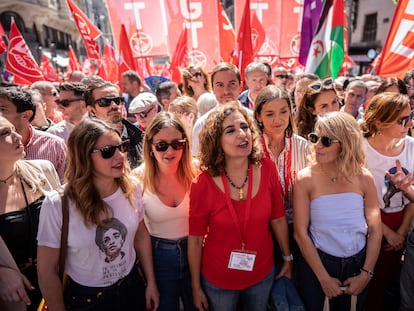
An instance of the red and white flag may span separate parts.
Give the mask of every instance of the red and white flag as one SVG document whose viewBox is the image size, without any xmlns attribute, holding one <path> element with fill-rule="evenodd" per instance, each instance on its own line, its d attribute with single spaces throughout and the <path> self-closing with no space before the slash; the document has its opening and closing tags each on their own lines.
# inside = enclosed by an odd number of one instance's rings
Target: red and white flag
<svg viewBox="0 0 414 311">
<path fill-rule="evenodd" d="M 119 68 L 120 74 L 121 74 L 126 71 L 131 70 L 136 70 L 135 62 L 133 56 L 130 44 L 129 42 L 129 38 L 127 34 L 126 29 L 124 24 L 122 24 L 119 39 Z"/>
<path fill-rule="evenodd" d="M 94 41 L 102 34 L 98 28 L 94 25 L 91 22 L 83 12 L 70 0 L 66 0 L 68 6 L 71 12 L 79 32 L 83 40 L 88 57 L 94 59 L 100 59 L 98 44 Z"/>
<path fill-rule="evenodd" d="M 43 75 L 47 81 L 55 82 L 59 82 L 61 81 L 55 69 L 47 56 L 43 54 L 41 62 L 40 67 L 42 71 Z"/>
<path fill-rule="evenodd" d="M 14 82 L 17 84 L 24 84 L 29 85 L 34 82 L 41 80 L 45 80 L 41 70 L 37 64 L 34 58 L 23 37 L 19 31 L 13 18 L 11 22 L 8 50 L 6 61 L 5 69 L 14 75 Z"/>
<path fill-rule="evenodd" d="M 266 39 L 266 33 L 262 25 L 255 12 L 253 12 L 251 18 L 251 35 L 252 39 L 253 55 L 257 55 Z"/>
<path fill-rule="evenodd" d="M 219 39 L 220 37 L 220 56 L 224 62 L 230 62 L 231 58 L 235 45 L 235 32 L 233 27 L 224 10 L 220 1 L 217 1 L 218 11 Z"/>
<path fill-rule="evenodd" d="M 72 46 L 69 46 L 69 66 L 70 66 L 72 71 L 81 71 L 81 66 L 73 49 Z"/>
<path fill-rule="evenodd" d="M 406 71 L 414 67 L 414 0 L 399 0 L 397 6 L 389 32 L 382 52 L 382 56 L 379 62 L 377 74 L 384 77 L 403 77 Z"/>
</svg>

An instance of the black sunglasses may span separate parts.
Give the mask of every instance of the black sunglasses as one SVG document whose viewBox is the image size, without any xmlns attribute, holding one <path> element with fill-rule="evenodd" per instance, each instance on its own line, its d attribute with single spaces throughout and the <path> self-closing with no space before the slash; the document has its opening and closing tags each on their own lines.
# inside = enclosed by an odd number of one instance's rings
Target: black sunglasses
<svg viewBox="0 0 414 311">
<path fill-rule="evenodd" d="M 274 76 L 277 78 L 282 79 L 289 79 L 289 76 L 287 75 L 279 74 Z"/>
<path fill-rule="evenodd" d="M 66 99 L 60 100 L 62 99 L 56 99 L 55 102 L 56 104 L 64 107 L 67 107 L 73 102 L 85 100 L 82 98 L 75 98 L 73 99 Z"/>
<path fill-rule="evenodd" d="M 310 85 L 309 88 L 313 89 L 313 90 L 317 91 L 321 90 L 322 87 L 328 89 L 334 88 L 333 87 L 333 79 L 329 78 L 329 79 L 324 80 L 321 82 L 316 82 Z"/>
<path fill-rule="evenodd" d="M 154 104 L 151 108 L 146 111 L 141 112 L 137 113 L 139 117 L 143 119 L 147 117 L 150 112 L 155 108 L 155 106 Z"/>
<path fill-rule="evenodd" d="M 103 97 L 94 101 L 94 103 L 98 104 L 101 107 L 107 107 L 111 105 L 113 101 L 116 105 L 119 105 L 124 102 L 124 98 L 122 97 Z"/>
<path fill-rule="evenodd" d="M 186 145 L 186 139 L 181 139 L 183 140 L 175 140 L 170 143 L 169 143 L 162 141 L 157 143 L 153 143 L 154 147 L 155 147 L 156 151 L 161 152 L 165 152 L 168 148 L 170 146 L 175 150 L 183 150 Z"/>
<path fill-rule="evenodd" d="M 199 71 L 195 72 L 191 77 L 192 78 L 197 78 L 202 76 L 202 73 Z"/>
<path fill-rule="evenodd" d="M 95 153 L 100 152 L 102 156 L 103 159 L 108 159 L 114 156 L 116 149 L 119 149 L 122 153 L 126 152 L 129 146 L 129 139 L 123 141 L 117 145 L 110 146 L 106 146 L 100 149 L 94 149 L 90 152 Z"/>
<path fill-rule="evenodd" d="M 322 144 L 325 147 L 329 147 L 334 143 L 339 142 L 339 140 L 333 139 L 326 136 L 319 137 L 316 133 L 310 133 L 309 135 L 308 133 L 308 138 L 311 143 L 316 144 L 320 139 Z"/>
<path fill-rule="evenodd" d="M 398 122 L 401 126 L 405 127 L 406 125 L 409 121 L 413 121 L 414 119 L 414 112 L 412 111 L 409 116 L 402 117 Z"/>
</svg>

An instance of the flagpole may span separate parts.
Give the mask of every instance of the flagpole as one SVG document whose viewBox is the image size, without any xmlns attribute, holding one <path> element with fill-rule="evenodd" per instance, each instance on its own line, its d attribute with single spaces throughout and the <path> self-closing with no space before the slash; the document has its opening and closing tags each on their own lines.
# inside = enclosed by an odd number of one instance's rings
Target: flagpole
<svg viewBox="0 0 414 311">
<path fill-rule="evenodd" d="M 331 68 L 332 52 L 333 42 L 334 41 L 330 40 L 330 48 L 328 60 L 328 77 L 331 77 Z"/>
</svg>

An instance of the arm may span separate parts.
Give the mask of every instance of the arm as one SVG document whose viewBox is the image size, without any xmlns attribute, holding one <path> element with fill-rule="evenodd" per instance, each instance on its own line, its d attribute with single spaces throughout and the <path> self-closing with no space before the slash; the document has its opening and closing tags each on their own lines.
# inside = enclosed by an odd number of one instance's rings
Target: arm
<svg viewBox="0 0 414 311">
<path fill-rule="evenodd" d="M 403 172 L 401 164 L 399 160 L 396 160 L 396 167 L 397 169 L 395 174 L 391 174 L 391 173 L 387 171 L 386 174 L 387 177 L 390 178 L 391 182 L 402 191 L 405 196 L 412 202 L 414 202 L 414 177 L 413 173 L 410 173 L 406 174 Z"/>
<path fill-rule="evenodd" d="M 153 264 L 152 251 L 152 247 L 150 237 L 147 229 L 145 224 L 143 220 L 139 224 L 138 229 L 136 233 L 134 243 L 136 251 L 140 259 L 147 283 L 146 292 L 145 294 L 147 303 L 147 310 L 157 310 L 159 303 L 159 295 L 158 290 L 156 284 L 154 271 Z"/>
<path fill-rule="evenodd" d="M 23 302 L 27 305 L 32 304 L 26 292 L 25 288 L 33 291 L 34 288 L 25 276 L 18 271 L 8 267 L 0 266 L 0 299 L 7 303 Z"/>
<path fill-rule="evenodd" d="M 194 304 L 199 311 L 208 310 L 208 304 L 206 296 L 202 290 L 200 278 L 201 274 L 201 264 L 202 252 L 203 236 L 197 236 L 189 235 L 188 240 L 188 257 L 189 267 L 191 275 L 191 279 L 193 296 L 193 300 Z"/>
<path fill-rule="evenodd" d="M 58 311 L 64 311 L 65 309 L 63 295 L 62 281 L 60 280 L 58 272 L 59 270 L 59 260 L 60 248 L 52 248 L 44 246 L 38 246 L 37 255 L 37 268 L 39 285 L 43 296 L 45 300 L 49 310 Z"/>
<path fill-rule="evenodd" d="M 409 231 L 412 219 L 413 219 L 414 215 L 414 203 L 410 203 L 405 206 L 403 219 L 401 224 L 397 231 L 396 232 L 402 236 L 404 236 L 405 237 Z"/>
<path fill-rule="evenodd" d="M 379 206 L 377 197 L 375 184 L 372 175 L 370 174 L 364 177 L 364 181 L 361 183 L 365 186 L 364 193 L 364 210 L 366 221 L 368 228 L 366 251 L 366 257 L 362 268 L 368 271 L 373 271 L 381 248 L 382 232 L 382 225 Z M 371 278 L 366 271 L 362 271 L 359 275 L 347 279 L 343 284 L 348 287 L 345 293 L 352 295 L 359 295 L 367 285 Z"/>
<path fill-rule="evenodd" d="M 325 294 L 329 298 L 335 297 L 343 293 L 340 289 L 341 284 L 339 280 L 330 276 L 323 265 L 318 253 L 308 233 L 308 229 L 310 221 L 310 186 L 307 186 L 305 181 L 300 177 L 304 173 L 300 172 L 294 186 L 293 196 L 294 216 L 294 235 L 302 254 L 312 270 L 315 274 Z"/>
<path fill-rule="evenodd" d="M 290 250 L 289 239 L 288 225 L 285 216 L 279 218 L 271 220 L 270 223 L 276 238 L 283 255 L 284 256 L 290 256 L 291 252 Z M 277 280 L 283 276 L 287 276 L 290 280 L 292 277 L 293 265 L 293 261 L 285 261 L 280 272 L 276 277 Z"/>
</svg>

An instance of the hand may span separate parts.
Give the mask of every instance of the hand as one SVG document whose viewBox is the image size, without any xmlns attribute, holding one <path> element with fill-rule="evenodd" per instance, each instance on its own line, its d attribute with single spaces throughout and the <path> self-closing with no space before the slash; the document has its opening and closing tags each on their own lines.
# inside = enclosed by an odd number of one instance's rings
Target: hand
<svg viewBox="0 0 414 311">
<path fill-rule="evenodd" d="M 342 286 L 340 280 L 332 277 L 329 277 L 329 278 L 325 280 L 321 280 L 320 283 L 325 295 L 326 296 L 330 299 L 343 294 L 343 292 L 340 287 Z"/>
<path fill-rule="evenodd" d="M 405 237 L 402 235 L 401 235 L 394 231 L 390 230 L 384 236 L 388 244 L 383 247 L 384 251 L 388 251 L 395 250 L 395 251 L 399 250 L 403 248 L 405 244 Z"/>
<path fill-rule="evenodd" d="M 34 288 L 25 276 L 19 272 L 13 269 L 6 267 L 0 267 L 0 298 L 6 302 L 23 302 L 27 305 L 32 304 L 26 292 L 25 288 L 33 291 Z"/>
<path fill-rule="evenodd" d="M 149 310 L 157 310 L 157 309 L 159 305 L 159 293 L 156 285 L 154 281 L 153 283 L 148 283 L 146 289 L 145 293 L 146 303 L 146 309 Z"/>
<path fill-rule="evenodd" d="M 344 292 L 345 294 L 358 296 L 356 295 L 358 295 L 362 292 L 369 282 L 371 278 L 370 278 L 368 274 L 364 272 L 362 272 L 358 275 L 353 277 L 351 277 L 344 281 L 343 286 L 347 287 Z"/>
<path fill-rule="evenodd" d="M 292 279 L 293 273 L 293 262 L 291 261 L 284 261 L 284 263 L 278 275 L 275 276 L 275 279 L 278 279 L 284 276 L 290 279 Z"/>
<path fill-rule="evenodd" d="M 205 294 L 201 288 L 194 290 L 193 288 L 193 302 L 198 311 L 204 311 L 208 310 L 208 303 L 207 298 Z"/>
<path fill-rule="evenodd" d="M 407 192 L 412 185 L 414 181 L 414 175 L 411 173 L 405 174 L 402 168 L 401 164 L 399 160 L 396 160 L 396 168 L 397 170 L 395 174 L 391 174 L 391 173 L 387 171 L 386 175 L 391 181 L 394 185 L 404 192 Z"/>
</svg>

